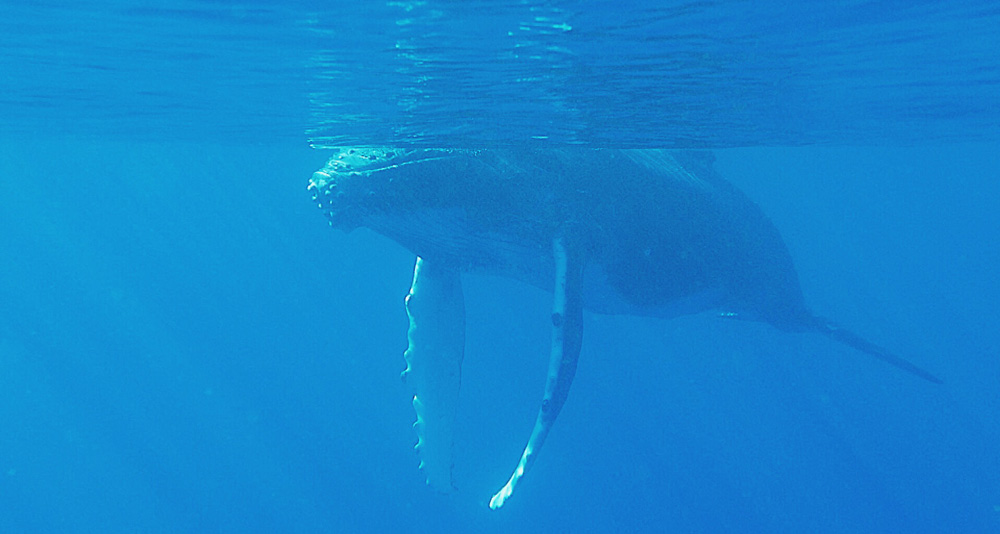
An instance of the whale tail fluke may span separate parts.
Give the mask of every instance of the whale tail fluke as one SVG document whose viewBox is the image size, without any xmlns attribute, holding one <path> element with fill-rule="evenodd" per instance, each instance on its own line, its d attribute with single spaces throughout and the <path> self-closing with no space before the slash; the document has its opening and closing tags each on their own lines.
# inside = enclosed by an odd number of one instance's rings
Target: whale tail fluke
<svg viewBox="0 0 1000 534">
<path fill-rule="evenodd" d="M 815 327 L 819 332 L 832 339 L 861 351 L 893 366 L 936 384 L 943 384 L 942 380 L 929 372 L 871 342 L 848 330 L 842 328 L 822 318 L 817 317 L 815 321 Z"/>
</svg>

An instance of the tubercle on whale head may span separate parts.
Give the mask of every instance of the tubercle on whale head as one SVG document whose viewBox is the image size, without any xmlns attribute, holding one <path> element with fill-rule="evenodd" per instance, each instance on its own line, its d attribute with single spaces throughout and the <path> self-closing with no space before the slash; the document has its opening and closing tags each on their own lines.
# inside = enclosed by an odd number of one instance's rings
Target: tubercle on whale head
<svg viewBox="0 0 1000 534">
<path fill-rule="evenodd" d="M 307 188 L 311 195 L 311 199 L 327 218 L 330 226 L 347 231 L 352 230 L 363 225 L 363 218 L 354 203 L 345 199 L 345 189 L 339 176 L 332 175 L 324 170 L 313 172 Z"/>
<path fill-rule="evenodd" d="M 365 214 L 370 213 L 372 200 L 378 193 L 373 188 L 373 181 L 368 179 L 373 173 L 393 167 L 405 151 L 381 148 L 345 148 L 339 150 L 329 159 L 324 168 L 313 173 L 308 186 L 312 199 L 325 214 L 331 226 L 348 232 L 365 224 Z"/>
</svg>

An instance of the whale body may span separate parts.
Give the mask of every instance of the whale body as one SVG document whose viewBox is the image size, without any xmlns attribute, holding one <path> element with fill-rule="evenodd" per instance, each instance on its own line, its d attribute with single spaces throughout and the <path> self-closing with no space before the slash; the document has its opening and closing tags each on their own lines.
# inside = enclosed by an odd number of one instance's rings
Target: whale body
<svg viewBox="0 0 1000 534">
<path fill-rule="evenodd" d="M 452 444 L 464 346 L 465 313 L 461 273 L 480 273 L 508 277 L 553 292 L 552 337 L 546 386 L 534 428 L 510 479 L 490 500 L 491 509 L 502 507 L 533 462 L 567 397 L 582 344 L 582 312 L 668 317 L 714 310 L 730 317 L 765 322 L 787 332 L 818 332 L 929 381 L 939 383 L 939 378 L 815 314 L 806 307 L 790 254 L 778 232 L 758 206 L 713 170 L 711 153 L 687 151 L 587 149 L 421 149 L 347 148 L 337 151 L 324 168 L 314 173 L 308 188 L 333 227 L 348 230 L 365 226 L 394 240 L 416 255 L 413 283 L 405 301 L 410 323 L 404 380 L 413 392 L 420 467 L 429 485 L 443 491 L 451 491 Z"/>
</svg>

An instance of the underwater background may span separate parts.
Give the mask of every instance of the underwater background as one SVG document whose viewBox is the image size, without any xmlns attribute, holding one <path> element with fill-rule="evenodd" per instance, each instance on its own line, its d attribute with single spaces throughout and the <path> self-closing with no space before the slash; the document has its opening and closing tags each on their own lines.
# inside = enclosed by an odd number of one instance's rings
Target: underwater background
<svg viewBox="0 0 1000 534">
<path fill-rule="evenodd" d="M 244 1 L 0 1 L 0 532 L 1000 532 L 1000 209 L 1000 8 L 990 2 L 840 2 L 832 3 L 539 1 L 248 2 Z M 403 303 L 414 258 L 396 244 L 367 230 L 333 232 L 309 200 L 306 181 L 336 146 L 712 148 L 718 171 L 762 206 L 786 239 L 810 307 L 945 379 L 938 387 L 823 338 L 705 314 L 669 320 L 587 314 L 579 371 L 571 395 L 537 463 L 505 508 L 491 512 L 486 504 L 514 467 L 538 407 L 549 345 L 550 295 L 508 280 L 470 276 L 465 280 L 468 332 L 456 450 L 456 494 L 442 497 L 426 487 L 416 467 L 410 400 L 401 380 L 407 323 Z"/>
</svg>

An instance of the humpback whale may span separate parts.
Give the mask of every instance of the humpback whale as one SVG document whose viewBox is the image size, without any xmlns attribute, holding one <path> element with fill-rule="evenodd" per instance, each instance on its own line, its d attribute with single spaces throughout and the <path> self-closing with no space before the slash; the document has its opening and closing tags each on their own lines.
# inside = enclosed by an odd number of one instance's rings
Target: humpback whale
<svg viewBox="0 0 1000 534">
<path fill-rule="evenodd" d="M 570 148 L 525 150 L 347 148 L 338 150 L 324 168 L 314 173 L 307 188 L 332 227 L 347 230 L 365 226 L 398 242 L 416 256 L 412 285 L 404 303 L 410 321 L 403 379 L 411 391 L 420 468 L 429 486 L 445 492 L 452 490 L 452 446 L 465 339 L 465 309 L 461 273 L 481 273 L 504 276 L 550 291 L 553 295 L 548 376 L 534 426 L 512 475 L 489 502 L 493 510 L 502 507 L 535 460 L 568 395 L 582 344 L 582 312 L 668 317 L 713 310 L 729 317 L 765 322 L 787 332 L 817 332 L 926 380 L 941 383 L 934 375 L 813 313 L 806 307 L 790 254 L 778 232 L 756 204 L 715 172 L 709 152 Z"/>
</svg>

